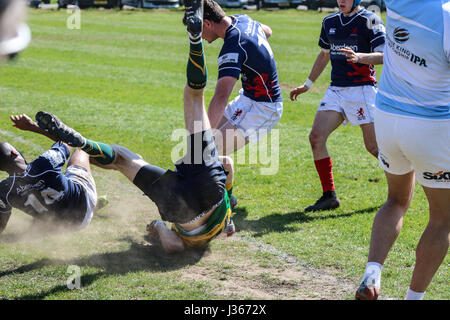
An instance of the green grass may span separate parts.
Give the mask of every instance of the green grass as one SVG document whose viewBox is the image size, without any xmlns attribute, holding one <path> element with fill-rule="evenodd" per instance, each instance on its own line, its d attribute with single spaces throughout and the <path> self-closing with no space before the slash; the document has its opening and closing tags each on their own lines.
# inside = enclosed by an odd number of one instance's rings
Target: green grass
<svg viewBox="0 0 450 320">
<path fill-rule="evenodd" d="M 58 114 L 63 120 L 88 136 L 106 142 L 123 145 L 140 154 L 151 163 L 167 168 L 172 166 L 170 154 L 177 141 L 171 141 L 172 130 L 183 127 L 182 97 L 188 48 L 185 30 L 181 23 L 182 10 L 129 12 L 88 10 L 81 13 L 81 30 L 66 29 L 67 11 L 31 11 L 28 18 L 33 32 L 33 42 L 17 61 L 0 68 L 0 139 L 12 142 L 31 160 L 50 145 L 45 138 L 11 128 L 8 118 L 10 114 L 26 113 L 32 116 L 39 110 L 44 109 Z M 305 214 L 302 209 L 315 201 L 322 191 L 314 166 L 308 138 L 316 108 L 330 80 L 329 65 L 312 90 L 294 102 L 289 101 L 289 89 L 305 81 L 318 52 L 317 41 L 324 13 L 284 10 L 245 12 L 274 29 L 270 40 L 277 62 L 284 101 L 284 114 L 278 126 L 280 137 L 279 172 L 273 176 L 260 175 L 261 164 L 242 164 L 237 166 L 235 193 L 240 202 L 234 219 L 240 234 L 272 247 L 313 268 L 321 268 L 340 278 L 357 286 L 365 267 L 374 215 L 385 200 L 387 191 L 384 175 L 376 160 L 365 151 L 359 127 L 340 127 L 329 139 L 328 147 L 333 159 L 336 186 L 342 205 L 337 211 Z M 94 173 L 100 194 L 107 193 L 116 209 L 104 208 L 88 228 L 75 235 L 52 235 L 34 240 L 14 241 L 12 236 L 29 225 L 29 218 L 16 210 L 4 236 L 0 236 L 0 298 L 63 299 L 206 299 L 225 298 L 216 294 L 212 283 L 193 280 L 180 281 L 180 274 L 196 265 L 224 270 L 224 279 L 245 256 L 263 268 L 269 262 L 267 255 L 242 244 L 215 241 L 211 246 L 212 250 L 234 253 L 226 260 L 211 266 L 200 257 L 187 255 L 175 257 L 165 255 L 156 247 L 146 245 L 143 239 L 146 224 L 155 211 L 147 212 L 150 203 L 123 177 L 96 169 Z M 388 258 L 383 271 L 382 295 L 402 300 L 408 287 L 415 259 L 415 247 L 428 220 L 427 202 L 419 185 L 406 219 L 403 230 Z M 448 255 L 427 291 L 426 299 L 449 299 L 450 261 Z M 206 102 L 212 97 L 217 76 L 216 60 L 221 46 L 221 39 L 206 45 L 209 79 L 206 92 Z M 83 266 L 83 289 L 71 291 L 65 287 L 67 265 Z M 262 282 L 273 283 L 272 276 L 262 275 Z M 136 199 L 142 199 L 142 203 L 130 203 Z M 230 299 L 236 297 L 231 294 L 224 297 Z M 379 78 L 382 69 L 377 68 Z"/>
</svg>

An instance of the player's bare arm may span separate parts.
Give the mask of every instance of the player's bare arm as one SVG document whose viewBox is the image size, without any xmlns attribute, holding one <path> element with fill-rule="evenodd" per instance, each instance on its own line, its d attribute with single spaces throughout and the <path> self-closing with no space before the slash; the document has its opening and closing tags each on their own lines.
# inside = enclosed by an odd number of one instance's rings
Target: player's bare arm
<svg viewBox="0 0 450 320">
<path fill-rule="evenodd" d="M 330 54 L 328 50 L 322 49 L 319 53 L 316 59 L 309 76 L 308 79 L 311 83 L 306 82 L 302 85 L 295 88 L 290 92 L 290 98 L 292 101 L 297 100 L 298 95 L 302 94 L 306 92 L 310 89 L 312 82 L 316 81 L 326 67 L 330 59 Z"/>
<path fill-rule="evenodd" d="M 347 48 L 339 49 L 339 51 L 345 53 L 348 62 L 364 64 L 370 65 L 374 65 L 383 64 L 383 52 L 364 53 L 358 52 L 353 51 L 351 48 L 345 47 Z"/>
<path fill-rule="evenodd" d="M 22 115 L 11 115 L 9 119 L 13 122 L 13 126 L 21 130 L 25 131 L 29 131 L 43 135 L 56 142 L 59 140 L 55 138 L 55 137 L 41 129 L 36 122 L 32 120 L 29 116 L 25 114 L 20 114 Z"/>
<path fill-rule="evenodd" d="M 229 76 L 224 77 L 219 79 L 217 83 L 214 95 L 210 103 L 208 110 L 208 115 L 210 123 L 212 128 L 216 128 L 222 118 L 230 96 L 232 92 L 237 79 L 233 77 Z"/>
</svg>

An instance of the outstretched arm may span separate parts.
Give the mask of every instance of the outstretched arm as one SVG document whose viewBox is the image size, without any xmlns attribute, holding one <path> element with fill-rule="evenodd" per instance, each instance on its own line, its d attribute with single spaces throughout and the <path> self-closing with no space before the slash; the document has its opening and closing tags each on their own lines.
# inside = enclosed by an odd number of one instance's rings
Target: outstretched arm
<svg viewBox="0 0 450 320">
<path fill-rule="evenodd" d="M 30 117 L 25 114 L 20 114 L 22 115 L 11 115 L 10 118 L 13 123 L 13 126 L 21 130 L 25 131 L 29 131 L 37 133 L 43 135 L 56 142 L 60 141 L 40 128 L 37 123 L 33 121 Z"/>
</svg>

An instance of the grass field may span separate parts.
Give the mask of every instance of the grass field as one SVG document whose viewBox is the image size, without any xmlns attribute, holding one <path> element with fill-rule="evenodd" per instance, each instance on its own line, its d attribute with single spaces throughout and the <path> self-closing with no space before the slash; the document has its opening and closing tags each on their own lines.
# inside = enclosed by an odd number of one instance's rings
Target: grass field
<svg viewBox="0 0 450 320">
<path fill-rule="evenodd" d="M 337 211 L 305 214 L 303 209 L 319 197 L 321 188 L 313 163 L 308 138 L 316 108 L 330 80 L 329 66 L 311 90 L 294 103 L 289 100 L 289 90 L 306 79 L 318 51 L 317 41 L 324 13 L 284 10 L 279 11 L 247 11 L 254 18 L 272 27 L 273 33 L 270 43 L 276 57 L 285 103 L 283 117 L 279 125 L 279 169 L 277 175 L 260 175 L 261 164 L 241 164 L 237 166 L 235 193 L 240 202 L 234 213 L 234 220 L 239 233 L 230 238 L 222 237 L 212 242 L 208 250 L 175 256 L 165 254 L 158 244 L 145 237 L 145 224 L 158 217 L 157 208 L 121 175 L 94 168 L 98 193 L 108 195 L 110 204 L 98 212 L 88 228 L 78 233 L 57 232 L 48 234 L 30 228 L 31 218 L 15 210 L 6 231 L 0 237 L 0 298 L 13 299 L 341 299 L 351 299 L 364 271 L 374 215 L 385 200 L 387 191 L 384 175 L 376 160 L 365 151 L 359 127 L 341 127 L 330 138 L 328 148 L 333 158 L 336 187 L 342 206 Z M 32 10 L 28 19 L 33 32 L 33 42 L 17 61 L 0 68 L 0 139 L 14 144 L 31 161 L 52 144 L 43 137 L 16 130 L 9 122 L 9 114 L 27 113 L 32 116 L 41 109 L 53 112 L 87 136 L 106 142 L 123 145 L 138 153 L 151 163 L 166 168 L 172 167 L 170 154 L 177 141 L 170 141 L 174 129 L 183 127 L 182 97 L 188 48 L 185 30 L 181 23 L 182 10 L 121 12 L 113 10 L 91 10 L 81 12 L 81 30 L 68 30 L 66 20 L 70 15 L 65 10 L 44 12 Z M 383 269 L 382 298 L 404 299 L 415 262 L 415 247 L 428 220 L 428 208 L 422 189 L 417 185 L 415 197 L 404 222 L 404 228 Z M 450 299 L 450 260 L 447 256 L 427 292 L 425 299 Z M 205 100 L 212 98 L 217 76 L 217 56 L 222 43 L 220 39 L 206 46 L 209 77 Z M 80 266 L 82 274 L 80 290 L 69 290 L 66 285 L 69 265 Z"/>
</svg>

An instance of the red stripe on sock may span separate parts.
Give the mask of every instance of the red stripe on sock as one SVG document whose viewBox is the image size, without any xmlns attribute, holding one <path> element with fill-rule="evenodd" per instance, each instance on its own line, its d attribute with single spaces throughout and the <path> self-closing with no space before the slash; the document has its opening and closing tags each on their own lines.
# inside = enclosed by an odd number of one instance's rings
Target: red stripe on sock
<svg viewBox="0 0 450 320">
<path fill-rule="evenodd" d="M 323 192 L 326 192 L 331 190 L 335 191 L 334 182 L 332 168 L 332 161 L 330 157 L 314 161 L 316 168 L 320 178 L 323 190 Z"/>
</svg>

